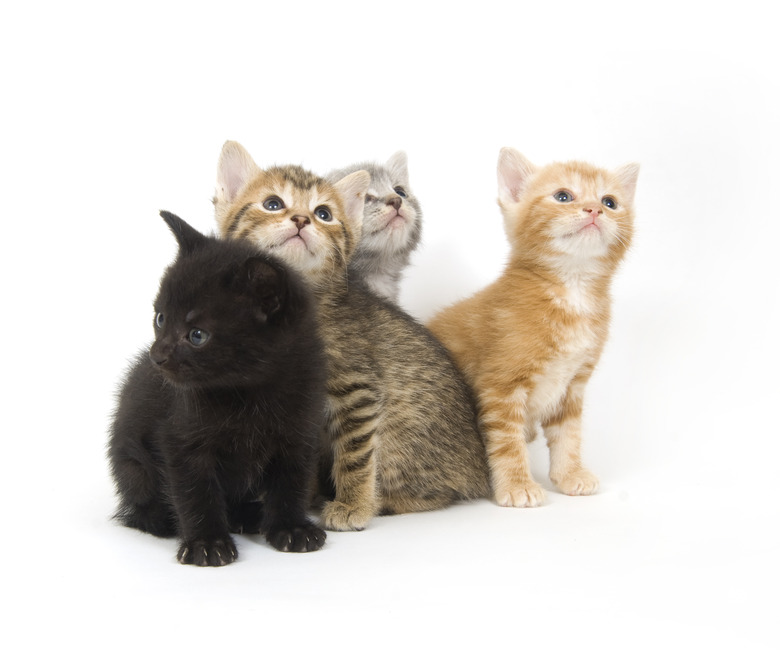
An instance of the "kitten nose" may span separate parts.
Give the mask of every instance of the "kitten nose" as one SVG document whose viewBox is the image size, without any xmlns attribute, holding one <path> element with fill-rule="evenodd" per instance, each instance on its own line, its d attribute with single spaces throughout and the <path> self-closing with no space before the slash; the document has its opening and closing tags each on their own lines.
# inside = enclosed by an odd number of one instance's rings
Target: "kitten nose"
<svg viewBox="0 0 780 657">
<path fill-rule="evenodd" d="M 596 218 L 602 213 L 601 209 L 596 210 L 588 208 L 583 208 L 583 212 L 584 212 L 590 215 L 592 219 Z"/>
<path fill-rule="evenodd" d="M 396 211 L 399 210 L 402 204 L 402 198 L 398 195 L 389 198 L 386 202 L 387 205 L 392 205 Z"/>
<path fill-rule="evenodd" d="M 299 215 L 296 215 L 290 218 L 295 223 L 299 230 L 305 226 L 311 223 L 310 218 Z"/>
<path fill-rule="evenodd" d="M 150 358 L 155 365 L 160 366 L 167 362 L 168 358 L 168 349 L 165 350 L 158 345 L 159 344 L 154 344 L 150 349 L 149 354 Z"/>
</svg>

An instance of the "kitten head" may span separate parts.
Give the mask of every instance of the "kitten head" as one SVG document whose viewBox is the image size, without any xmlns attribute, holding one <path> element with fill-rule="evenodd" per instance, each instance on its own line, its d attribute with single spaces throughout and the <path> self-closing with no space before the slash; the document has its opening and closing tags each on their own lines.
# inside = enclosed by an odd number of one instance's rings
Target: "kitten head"
<svg viewBox="0 0 780 657">
<path fill-rule="evenodd" d="M 582 162 L 556 163 L 537 168 L 513 148 L 502 148 L 498 164 L 499 198 L 506 232 L 512 246 L 513 257 L 570 272 L 574 270 L 584 273 L 608 273 L 619 263 L 630 243 L 633 231 L 633 202 L 639 168 L 638 164 L 629 164 L 611 172 Z"/>
<path fill-rule="evenodd" d="M 358 171 L 331 183 L 297 166 L 274 167 L 264 170 L 259 168 L 246 150 L 238 142 L 227 141 L 223 147 L 218 165 L 216 190 L 214 200 L 216 217 L 220 233 L 225 237 L 246 239 L 274 254 L 303 274 L 309 282 L 316 286 L 344 276 L 347 264 L 360 240 L 364 198 L 370 179 L 366 171 Z"/>
<path fill-rule="evenodd" d="M 179 242 L 179 254 L 163 277 L 154 307 L 155 341 L 150 349 L 150 358 L 167 380 L 178 385 L 192 387 L 208 387 L 239 386 L 261 382 L 276 371 L 273 366 L 279 352 L 289 348 L 297 335 L 295 327 L 306 324 L 310 306 L 304 287 L 280 264 L 248 244 L 227 242 L 203 235 L 173 214 L 161 213 Z"/>
<path fill-rule="evenodd" d="M 362 236 L 352 264 L 356 265 L 363 259 L 368 266 L 370 260 L 400 260 L 406 265 L 410 253 L 418 246 L 421 234 L 422 216 L 420 205 L 409 184 L 406 153 L 398 151 L 383 165 L 372 163 L 362 163 L 330 172 L 326 178 L 334 183 L 354 171 L 365 170 L 370 174 L 371 180 L 365 198 Z"/>
</svg>

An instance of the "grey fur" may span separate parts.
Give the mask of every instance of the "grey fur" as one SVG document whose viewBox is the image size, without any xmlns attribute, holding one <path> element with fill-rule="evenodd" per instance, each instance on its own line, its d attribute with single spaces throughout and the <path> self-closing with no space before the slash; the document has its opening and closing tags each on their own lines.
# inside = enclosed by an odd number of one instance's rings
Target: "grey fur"
<svg viewBox="0 0 780 657">
<path fill-rule="evenodd" d="M 336 182 L 352 172 L 363 170 L 370 172 L 371 180 L 365 203 L 362 238 L 350 262 L 348 272 L 351 280 L 362 280 L 376 293 L 394 302 L 398 302 L 402 272 L 409 263 L 411 254 L 417 247 L 421 239 L 422 213 L 420 205 L 409 184 L 407 160 L 404 151 L 398 151 L 383 165 L 370 162 L 364 162 L 332 171 L 325 177 L 331 182 Z M 394 204 L 400 204 L 396 210 L 405 220 L 404 224 L 388 230 L 388 222 L 393 215 Z M 398 193 L 399 187 L 406 197 Z"/>
</svg>

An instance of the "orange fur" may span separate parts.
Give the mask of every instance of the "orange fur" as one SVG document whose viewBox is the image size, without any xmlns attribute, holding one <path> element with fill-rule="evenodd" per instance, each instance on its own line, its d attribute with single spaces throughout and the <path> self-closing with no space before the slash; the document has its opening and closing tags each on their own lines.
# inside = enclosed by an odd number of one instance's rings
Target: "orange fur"
<svg viewBox="0 0 780 657">
<path fill-rule="evenodd" d="M 499 200 L 512 253 L 504 273 L 489 287 L 439 313 L 428 326 L 449 349 L 477 394 L 481 426 L 485 437 L 496 501 L 503 506 L 537 506 L 543 501 L 543 489 L 531 478 L 525 441 L 534 436 L 536 425 L 542 424 L 550 451 L 550 478 L 562 492 L 573 495 L 594 493 L 599 482 L 580 462 L 582 400 L 585 386 L 597 363 L 607 337 L 610 312 L 609 290 L 611 279 L 630 242 L 633 228 L 633 198 L 639 166 L 630 164 L 611 173 L 580 162 L 557 163 L 538 169 L 513 149 L 504 148 L 499 159 Z"/>
</svg>

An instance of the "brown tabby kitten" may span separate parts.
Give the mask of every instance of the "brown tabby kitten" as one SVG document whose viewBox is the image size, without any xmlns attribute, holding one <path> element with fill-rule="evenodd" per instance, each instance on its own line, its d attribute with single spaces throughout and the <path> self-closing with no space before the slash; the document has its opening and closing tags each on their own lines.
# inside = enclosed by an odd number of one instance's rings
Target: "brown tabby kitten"
<svg viewBox="0 0 780 657">
<path fill-rule="evenodd" d="M 511 249 L 510 261 L 501 277 L 477 294 L 440 312 L 428 325 L 452 353 L 477 394 L 481 427 L 485 437 L 495 499 L 501 506 L 538 506 L 545 496 L 529 471 L 526 440 L 534 438 L 536 423 L 542 424 L 550 452 L 550 479 L 563 492 L 572 496 L 595 493 L 599 480 L 581 464 L 580 452 L 583 393 L 607 339 L 610 310 L 609 286 L 614 273 L 629 244 L 633 225 L 633 201 L 639 165 L 631 164 L 611 172 L 578 162 L 560 163 L 538 168 L 513 149 L 503 148 L 498 162 L 499 200 Z"/>
<path fill-rule="evenodd" d="M 319 301 L 319 317 L 328 363 L 328 414 L 326 429 L 332 445 L 329 474 L 336 498 L 325 505 L 322 516 L 326 528 L 337 530 L 363 529 L 376 513 L 402 513 L 440 508 L 459 500 L 488 496 L 489 477 L 483 444 L 478 429 L 473 395 L 446 350 L 429 331 L 389 301 L 374 294 L 361 280 L 347 280 L 347 265 L 359 241 L 363 212 L 363 199 L 371 179 L 366 171 L 355 172 L 332 184 L 297 167 L 277 167 L 262 171 L 238 143 L 226 142 L 219 161 L 215 204 L 218 227 L 223 236 L 250 239 L 297 269 L 315 290 Z"/>
</svg>

